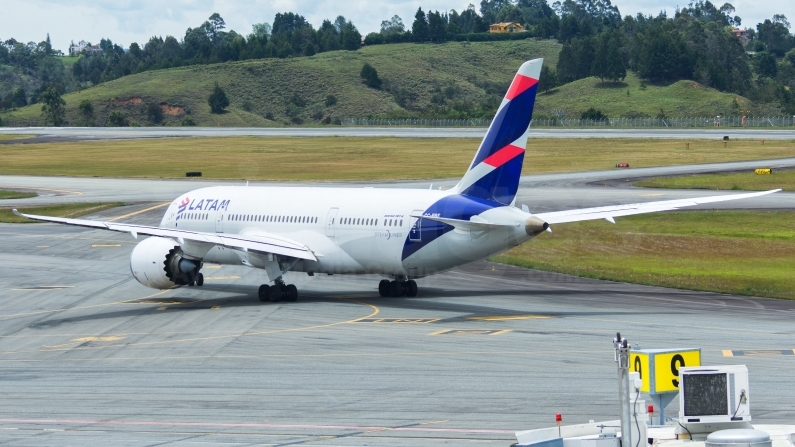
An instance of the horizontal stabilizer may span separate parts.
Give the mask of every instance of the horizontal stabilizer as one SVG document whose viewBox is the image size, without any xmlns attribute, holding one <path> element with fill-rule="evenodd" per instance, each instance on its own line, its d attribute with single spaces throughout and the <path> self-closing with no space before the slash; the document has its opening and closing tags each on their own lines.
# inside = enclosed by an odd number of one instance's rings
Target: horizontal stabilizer
<svg viewBox="0 0 795 447">
<path fill-rule="evenodd" d="M 616 217 L 673 210 L 686 207 L 712 203 L 757 197 L 781 191 L 781 189 L 750 193 L 724 195 L 687 199 L 680 199 L 623 205 L 599 207 L 537 214 L 535 216 L 551 224 L 603 219 L 611 219 Z"/>
</svg>

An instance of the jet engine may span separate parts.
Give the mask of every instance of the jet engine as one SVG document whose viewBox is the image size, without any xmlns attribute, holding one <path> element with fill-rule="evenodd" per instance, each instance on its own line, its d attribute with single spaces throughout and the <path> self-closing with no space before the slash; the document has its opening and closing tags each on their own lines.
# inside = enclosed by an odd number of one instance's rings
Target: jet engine
<svg viewBox="0 0 795 447">
<path fill-rule="evenodd" d="M 199 273 L 202 264 L 200 260 L 186 258 L 181 248 L 171 239 L 159 237 L 150 237 L 137 244 L 130 255 L 130 265 L 132 274 L 139 283 L 148 287 L 158 289 L 168 289 L 180 287 L 193 283 L 200 278 Z"/>
</svg>

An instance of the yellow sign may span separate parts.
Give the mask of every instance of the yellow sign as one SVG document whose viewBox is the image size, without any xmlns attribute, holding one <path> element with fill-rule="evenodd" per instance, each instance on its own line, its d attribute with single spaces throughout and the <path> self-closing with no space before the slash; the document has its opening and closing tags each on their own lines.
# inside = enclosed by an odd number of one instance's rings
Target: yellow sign
<svg viewBox="0 0 795 447">
<path fill-rule="evenodd" d="M 650 380 L 651 372 L 649 366 L 649 354 L 640 352 L 634 352 L 630 351 L 630 371 L 638 372 L 643 383 L 641 388 L 641 392 L 649 393 L 650 389 Z"/>
<path fill-rule="evenodd" d="M 639 350 L 630 352 L 630 371 L 638 372 L 642 381 L 641 391 L 651 394 L 658 394 L 678 391 L 679 383 L 679 369 L 684 366 L 700 366 L 701 356 L 701 349 L 672 349 L 668 350 Z"/>
<path fill-rule="evenodd" d="M 767 175 L 772 173 L 772 172 L 771 168 L 758 168 L 754 170 L 757 175 Z"/>
</svg>

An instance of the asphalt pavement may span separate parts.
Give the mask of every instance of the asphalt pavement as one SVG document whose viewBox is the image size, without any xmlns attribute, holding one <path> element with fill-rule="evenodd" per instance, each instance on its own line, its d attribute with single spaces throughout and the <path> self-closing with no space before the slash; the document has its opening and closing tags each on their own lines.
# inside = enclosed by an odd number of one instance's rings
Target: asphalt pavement
<svg viewBox="0 0 795 447">
<path fill-rule="evenodd" d="M 795 415 L 795 387 L 790 386 L 793 363 L 795 302 L 676 290 L 587 279 L 481 262 L 420 281 L 418 298 L 379 298 L 376 288 L 379 277 L 289 274 L 302 295 L 297 303 L 260 303 L 255 294 L 263 275 L 256 269 L 226 266 L 205 269 L 205 286 L 166 291 L 146 289 L 130 277 L 128 256 L 136 241 L 127 235 L 47 224 L 0 224 L 0 435 L 0 446 L 156 446 L 234 445 L 396 446 L 511 445 L 514 431 L 554 425 L 554 413 L 562 413 L 565 424 L 616 418 L 618 410 L 616 374 L 611 340 L 617 330 L 641 348 L 702 348 L 703 364 L 747 364 L 751 374 L 753 420 L 759 423 L 791 423 Z M 102 220 L 145 210 L 149 202 L 92 216 Z M 127 223 L 155 224 L 159 218 L 159 209 L 128 216 Z M 668 415 L 676 415 L 676 400 L 668 407 Z"/>
</svg>

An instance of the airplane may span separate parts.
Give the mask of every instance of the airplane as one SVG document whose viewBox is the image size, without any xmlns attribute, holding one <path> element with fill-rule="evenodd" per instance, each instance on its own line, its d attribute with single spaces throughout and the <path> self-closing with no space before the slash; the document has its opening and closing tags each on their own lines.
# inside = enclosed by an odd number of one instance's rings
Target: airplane
<svg viewBox="0 0 795 447">
<path fill-rule="evenodd" d="M 205 279 L 201 270 L 205 263 L 254 267 L 265 271 L 269 281 L 258 288 L 260 301 L 296 301 L 299 295 L 295 285 L 284 283 L 285 272 L 316 274 L 381 274 L 378 291 L 382 297 L 418 296 L 416 280 L 507 251 L 551 229 L 550 225 L 603 218 L 615 224 L 614 217 L 671 210 L 702 204 L 756 197 L 780 190 L 663 201 L 532 214 L 526 205 L 518 209 L 515 203 L 543 59 L 534 59 L 521 64 L 464 177 L 450 190 L 303 187 L 216 186 L 198 189 L 179 196 L 169 205 L 158 227 L 24 214 L 14 210 L 15 214 L 34 220 L 128 233 L 135 237 L 150 236 L 137 244 L 130 254 L 130 269 L 136 280 L 147 287 L 162 289 L 202 285 Z"/>
</svg>

